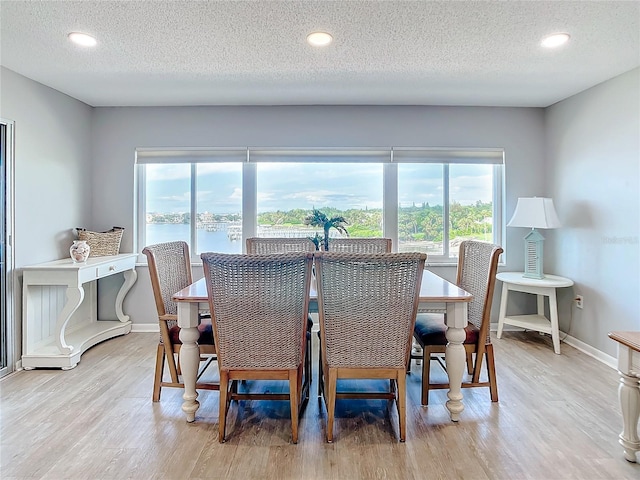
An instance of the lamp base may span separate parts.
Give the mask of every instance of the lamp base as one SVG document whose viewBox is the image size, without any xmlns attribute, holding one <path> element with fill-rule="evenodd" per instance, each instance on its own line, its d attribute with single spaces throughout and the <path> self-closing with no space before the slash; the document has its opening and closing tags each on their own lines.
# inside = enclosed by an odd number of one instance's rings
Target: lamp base
<svg viewBox="0 0 640 480">
<path fill-rule="evenodd" d="M 525 254 L 525 260 L 524 277 L 535 279 L 544 279 L 543 268 L 543 254 L 544 238 L 534 227 L 524 238 Z"/>
<path fill-rule="evenodd" d="M 546 276 L 542 273 L 530 272 L 525 272 L 523 275 L 524 278 L 540 279 L 544 279 L 545 277 Z"/>
</svg>

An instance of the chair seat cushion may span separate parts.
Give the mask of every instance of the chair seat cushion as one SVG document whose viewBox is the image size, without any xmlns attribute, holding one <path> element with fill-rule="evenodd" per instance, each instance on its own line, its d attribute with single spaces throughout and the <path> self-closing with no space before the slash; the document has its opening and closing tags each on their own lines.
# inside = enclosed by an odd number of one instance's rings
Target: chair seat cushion
<svg viewBox="0 0 640 480">
<path fill-rule="evenodd" d="M 213 331 L 212 329 L 211 318 L 207 319 L 203 319 L 198 328 L 200 336 L 198 340 L 198 344 L 207 345 L 214 345 Z M 181 340 L 179 339 L 180 327 L 176 325 L 169 330 L 169 334 L 172 344 L 182 344 Z"/>
<path fill-rule="evenodd" d="M 446 329 L 446 325 L 444 319 L 444 315 L 440 314 L 417 314 L 414 331 L 416 338 L 424 345 L 445 345 L 448 343 L 445 335 Z M 466 336 L 464 344 L 473 344 L 477 342 L 479 333 L 479 329 L 472 324 L 468 324 L 465 328 Z"/>
</svg>

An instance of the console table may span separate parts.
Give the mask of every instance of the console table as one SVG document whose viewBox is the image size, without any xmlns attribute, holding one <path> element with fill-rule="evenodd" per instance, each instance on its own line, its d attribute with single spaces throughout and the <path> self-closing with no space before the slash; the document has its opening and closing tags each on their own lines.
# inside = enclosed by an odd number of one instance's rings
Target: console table
<svg viewBox="0 0 640 480">
<path fill-rule="evenodd" d="M 631 462 L 636 462 L 636 452 L 640 452 L 640 439 L 638 435 L 638 423 L 640 416 L 640 331 L 628 332 L 615 331 L 608 334 L 610 338 L 618 343 L 618 353 L 617 368 L 620 375 L 620 383 L 618 389 L 618 393 L 623 419 L 623 430 L 619 437 L 619 442 L 623 449 L 625 459 Z"/>
<path fill-rule="evenodd" d="M 70 258 L 36 265 L 23 267 L 23 346 L 22 365 L 26 370 L 41 367 L 56 367 L 64 370 L 74 368 L 80 360 L 82 353 L 101 341 L 131 332 L 131 322 L 129 316 L 124 314 L 122 308 L 124 298 L 136 280 L 135 264 L 137 253 L 98 257 L 90 257 L 85 263 L 74 263 Z M 116 296 L 115 309 L 118 320 L 98 320 L 97 279 L 120 273 L 124 273 L 124 282 Z"/>
<path fill-rule="evenodd" d="M 498 323 L 497 338 L 501 338 L 504 324 L 508 324 L 526 329 L 551 334 L 555 353 L 560 354 L 560 343 L 556 292 L 556 288 L 569 287 L 575 282 L 567 278 L 554 275 L 547 275 L 542 279 L 536 279 L 524 277 L 524 272 L 501 272 L 496 275 L 496 279 L 502 281 L 503 285 Z M 509 291 L 518 291 L 537 295 L 537 314 L 507 316 L 506 314 Z M 549 299 L 549 305 L 550 319 L 545 316 L 544 301 L 546 295 Z"/>
</svg>

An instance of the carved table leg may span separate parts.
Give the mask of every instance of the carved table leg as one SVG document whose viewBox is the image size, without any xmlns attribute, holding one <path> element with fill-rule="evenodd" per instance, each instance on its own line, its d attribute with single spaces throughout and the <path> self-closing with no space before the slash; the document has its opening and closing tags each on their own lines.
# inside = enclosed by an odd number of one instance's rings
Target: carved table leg
<svg viewBox="0 0 640 480">
<path fill-rule="evenodd" d="M 198 322 L 198 303 L 178 303 L 178 320 L 181 328 L 179 337 L 182 343 L 179 356 L 184 386 L 183 402 L 182 409 L 187 417 L 187 422 L 193 422 L 195 419 L 195 414 L 199 407 L 199 403 L 197 399 L 198 394 L 196 390 L 197 373 L 200 360 L 199 347 L 197 343 L 199 336 L 199 332 L 197 328 Z"/>
<path fill-rule="evenodd" d="M 137 273 L 134 269 L 124 271 L 124 282 L 117 294 L 115 307 L 117 318 L 122 322 L 128 322 L 130 318 L 129 315 L 125 315 L 123 311 L 123 303 L 124 299 L 131 288 L 136 281 L 137 277 Z"/>
<path fill-rule="evenodd" d="M 466 334 L 464 328 L 467 323 L 467 303 L 455 303 L 447 305 L 447 327 L 446 336 L 448 343 L 446 347 L 445 356 L 446 368 L 449 379 L 449 391 L 447 395 L 449 399 L 445 404 L 450 413 L 451 420 L 455 422 L 459 420 L 460 414 L 464 409 L 462 398 L 461 387 L 466 358 L 465 349 L 463 345 Z"/>
<path fill-rule="evenodd" d="M 56 333 L 55 338 L 57 347 L 62 354 L 70 354 L 73 350 L 73 346 L 66 343 L 65 336 L 65 329 L 71 317 L 83 301 L 84 297 L 84 290 L 82 286 L 75 287 L 68 287 L 66 291 L 66 298 L 67 300 L 63 308 L 57 318 L 55 327 L 56 329 Z M 72 365 L 71 369 L 76 365 Z"/>
<path fill-rule="evenodd" d="M 619 437 L 619 443 L 623 446 L 625 459 L 630 462 L 636 462 L 636 452 L 640 452 L 640 439 L 638 436 L 638 421 L 640 417 L 640 379 L 620 372 L 620 384 L 618 389 L 618 393 L 623 417 L 623 430 Z"/>
</svg>

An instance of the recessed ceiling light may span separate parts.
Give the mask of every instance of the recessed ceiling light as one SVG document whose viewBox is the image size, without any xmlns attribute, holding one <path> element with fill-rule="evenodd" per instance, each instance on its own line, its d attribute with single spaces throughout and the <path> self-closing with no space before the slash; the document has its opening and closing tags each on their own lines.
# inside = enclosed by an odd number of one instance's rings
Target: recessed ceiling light
<svg viewBox="0 0 640 480">
<path fill-rule="evenodd" d="M 548 36 L 543 39 L 541 43 L 544 47 L 550 48 L 554 48 L 559 46 L 565 43 L 570 39 L 570 35 L 566 33 L 557 33 Z"/>
<path fill-rule="evenodd" d="M 79 45 L 84 46 L 91 47 L 96 46 L 97 42 L 95 38 L 87 34 L 78 32 L 72 32 L 68 34 L 68 38 L 73 42 Z"/>
<path fill-rule="evenodd" d="M 324 46 L 328 45 L 332 42 L 333 38 L 329 33 L 323 32 L 313 32 L 307 36 L 307 41 L 310 45 L 315 46 Z"/>
</svg>

